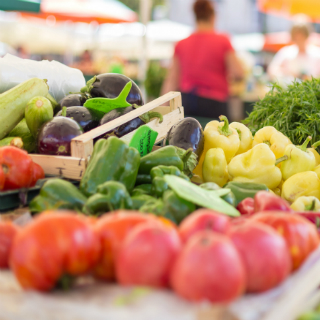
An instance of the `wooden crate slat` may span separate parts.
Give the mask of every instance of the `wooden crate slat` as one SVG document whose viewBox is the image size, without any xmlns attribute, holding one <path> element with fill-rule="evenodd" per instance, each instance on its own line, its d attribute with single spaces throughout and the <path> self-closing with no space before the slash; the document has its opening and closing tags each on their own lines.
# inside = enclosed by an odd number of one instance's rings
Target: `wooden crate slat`
<svg viewBox="0 0 320 320">
<path fill-rule="evenodd" d="M 152 121 L 147 124 L 150 128 L 158 132 L 158 137 L 157 135 L 156 143 L 160 142 L 162 140 L 166 137 L 167 133 L 173 125 L 184 118 L 184 111 L 182 107 L 178 109 L 177 109 L 170 113 L 163 116 L 163 123 L 160 124 L 158 119 L 156 119 Z M 132 138 L 136 131 L 136 130 L 124 136 L 121 139 L 127 142 L 131 141 Z"/>
<path fill-rule="evenodd" d="M 40 155 L 30 154 L 34 162 L 40 165 L 44 170 L 45 174 L 55 175 L 71 179 L 77 180 L 81 180 L 87 165 L 87 159 L 82 159 L 71 157 L 58 156 Z"/>
</svg>

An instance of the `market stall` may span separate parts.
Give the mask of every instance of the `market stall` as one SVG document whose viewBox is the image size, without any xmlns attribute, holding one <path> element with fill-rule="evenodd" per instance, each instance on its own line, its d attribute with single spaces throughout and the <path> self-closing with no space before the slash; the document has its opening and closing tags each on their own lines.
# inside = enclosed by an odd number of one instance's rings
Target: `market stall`
<svg viewBox="0 0 320 320">
<path fill-rule="evenodd" d="M 185 117 L 180 92 L 170 92 L 147 103 L 138 85 L 127 76 L 112 73 L 97 74 L 86 82 L 81 72 L 53 61 L 31 61 L 8 56 L 0 60 L 1 87 L 0 102 L 0 234 L 0 316 L 5 319 L 68 319 L 72 318 L 121 319 L 129 316 L 133 319 L 218 319 L 263 320 L 281 319 L 292 320 L 319 303 L 320 265 L 319 231 L 320 205 L 319 105 L 320 79 L 296 82 L 284 89 L 276 85 L 257 103 L 244 123 L 229 121 L 223 114 L 219 120 L 211 121 L 203 128 L 195 118 Z"/>
</svg>

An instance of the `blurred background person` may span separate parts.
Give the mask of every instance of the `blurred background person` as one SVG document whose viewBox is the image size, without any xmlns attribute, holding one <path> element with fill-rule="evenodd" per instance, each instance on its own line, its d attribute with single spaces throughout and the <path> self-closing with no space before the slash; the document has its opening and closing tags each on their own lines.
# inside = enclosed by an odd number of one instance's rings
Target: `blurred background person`
<svg viewBox="0 0 320 320">
<path fill-rule="evenodd" d="M 241 80 L 244 74 L 243 68 L 238 60 L 228 37 L 225 35 L 217 33 L 214 29 L 215 17 L 215 11 L 212 3 L 208 0 L 196 0 L 193 6 L 193 10 L 196 18 L 196 30 L 192 35 L 176 44 L 175 48 L 174 57 L 166 79 L 162 88 L 162 94 L 172 91 L 182 91 L 182 100 L 186 115 L 191 116 L 196 116 L 213 118 L 217 119 L 221 115 L 228 115 L 227 105 L 229 81 Z"/>
<path fill-rule="evenodd" d="M 92 55 L 90 51 L 89 50 L 85 50 L 80 56 L 78 61 L 72 65 L 71 66 L 71 67 L 80 69 L 85 75 L 95 75 L 97 72 Z"/>
<path fill-rule="evenodd" d="M 283 85 L 289 84 L 295 79 L 305 80 L 311 77 L 320 77 L 320 48 L 307 42 L 311 31 L 311 25 L 307 16 L 303 15 L 298 15 L 294 18 L 291 30 L 291 39 L 294 44 L 280 49 L 275 55 L 268 68 L 268 73 L 272 81 L 276 81 Z"/>
</svg>

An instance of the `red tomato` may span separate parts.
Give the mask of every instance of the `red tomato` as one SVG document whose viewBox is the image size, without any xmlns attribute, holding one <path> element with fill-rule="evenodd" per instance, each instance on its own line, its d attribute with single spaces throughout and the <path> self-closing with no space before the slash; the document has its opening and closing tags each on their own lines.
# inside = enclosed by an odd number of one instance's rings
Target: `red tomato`
<svg viewBox="0 0 320 320">
<path fill-rule="evenodd" d="M 19 230 L 17 226 L 16 226 L 11 222 L 0 222 L 0 269 L 3 268 L 8 268 L 9 266 L 8 261 L 9 263 L 9 255 L 11 248 L 12 242 L 18 231 Z"/>
<path fill-rule="evenodd" d="M 208 231 L 201 231 L 190 238 L 178 256 L 174 264 L 171 274 L 171 284 L 176 293 L 189 300 L 194 301 L 208 300 L 214 303 L 227 303 L 232 301 L 241 295 L 245 292 L 246 276 L 244 267 L 239 254 L 230 239 L 224 235 Z"/>
<path fill-rule="evenodd" d="M 115 276 L 114 263 L 114 258 L 126 235 L 136 226 L 141 223 L 149 221 L 155 221 L 158 219 L 153 215 L 148 215 L 133 211 L 119 210 L 112 213 L 106 214 L 95 223 L 95 230 L 99 236 L 102 247 L 102 255 L 99 262 L 94 269 L 94 275 L 98 278 L 106 280 L 114 280 Z"/>
<path fill-rule="evenodd" d="M 276 286 L 280 283 L 290 274 L 291 268 L 291 257 L 285 241 L 273 228 L 258 222 L 251 222 L 233 227 L 230 236 L 242 259 L 247 273 L 247 284 L 246 286 L 247 292 L 262 292 L 270 289 Z"/>
<path fill-rule="evenodd" d="M 275 229 L 279 234 L 285 238 L 288 247 L 291 255 L 293 270 L 296 270 L 304 262 L 311 252 L 317 248 L 319 244 L 319 237 L 315 226 L 305 218 L 293 213 L 288 215 L 287 213 L 273 211 L 271 212 L 263 212 L 256 215 L 252 216 L 251 220 L 261 222 L 269 225 Z"/>
<path fill-rule="evenodd" d="M 2 166 L 0 166 L 0 190 L 1 192 L 4 188 L 5 182 L 5 176 L 4 172 L 2 168 Z"/>
<path fill-rule="evenodd" d="M 116 276 L 119 283 L 123 285 L 136 285 L 143 286 L 164 287 L 168 286 L 170 273 L 173 263 L 181 248 L 181 242 L 177 231 L 173 228 L 160 223 L 146 222 L 134 228 L 126 237 L 116 257 Z"/>
<path fill-rule="evenodd" d="M 44 179 L 45 178 L 45 174 L 43 168 L 38 164 L 34 162 L 33 163 L 33 170 L 32 181 L 30 186 L 35 186 L 37 181 L 40 179 Z"/>
<path fill-rule="evenodd" d="M 178 229 L 179 230 L 179 234 L 183 243 L 187 242 L 189 238 L 198 232 L 204 230 L 211 230 L 220 233 L 226 234 L 229 230 L 230 224 L 231 219 L 227 216 L 209 209 L 199 209 L 193 213 L 183 220 Z"/>
<path fill-rule="evenodd" d="M 65 212 L 61 214 L 57 212 L 56 214 L 51 214 L 41 215 L 19 232 L 13 243 L 10 258 L 10 265 L 16 277 L 23 288 L 47 291 L 53 288 L 58 280 L 64 275 L 76 276 L 85 274 L 91 270 L 96 263 L 100 255 L 100 244 L 91 227 L 86 223 L 86 219 L 76 214 L 66 214 Z"/>
<path fill-rule="evenodd" d="M 30 186 L 32 181 L 33 171 L 33 162 L 31 158 L 27 153 L 27 152 L 18 148 L 9 146 L 5 146 L 0 148 L 0 166 L 1 166 L 5 176 L 4 190 L 17 189 Z"/>
</svg>

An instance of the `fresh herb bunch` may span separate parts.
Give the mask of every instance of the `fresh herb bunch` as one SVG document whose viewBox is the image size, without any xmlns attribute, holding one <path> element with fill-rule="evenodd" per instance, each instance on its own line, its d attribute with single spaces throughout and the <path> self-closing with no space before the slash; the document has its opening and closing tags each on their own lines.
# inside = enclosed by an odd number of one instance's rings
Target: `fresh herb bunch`
<svg viewBox="0 0 320 320">
<path fill-rule="evenodd" d="M 256 103 L 253 110 L 243 122 L 252 130 L 253 134 L 264 126 L 272 126 L 285 135 L 296 145 L 300 145 L 308 136 L 312 136 L 312 142 L 320 141 L 320 79 L 311 78 L 313 79 L 301 82 L 296 81 L 285 89 L 274 83 L 271 89 L 262 100 Z"/>
</svg>

